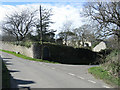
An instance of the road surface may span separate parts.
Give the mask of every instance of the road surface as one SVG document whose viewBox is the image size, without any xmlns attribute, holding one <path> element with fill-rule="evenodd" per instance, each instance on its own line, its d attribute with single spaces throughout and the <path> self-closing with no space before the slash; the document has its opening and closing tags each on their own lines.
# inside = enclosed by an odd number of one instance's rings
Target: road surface
<svg viewBox="0 0 120 90">
<path fill-rule="evenodd" d="M 3 52 L 2 52 L 1 56 L 3 59 L 3 60 L 7 66 L 10 73 L 12 77 L 11 78 L 11 87 L 14 88 L 49 88 L 108 88 L 112 87 L 106 84 L 101 80 L 99 80 L 95 79 L 92 75 L 88 73 L 87 69 L 94 66 L 86 65 L 74 65 L 58 64 L 54 64 L 41 62 L 37 62 L 23 59 L 7 53 Z M 0 52 L 1 54 L 1 50 Z"/>
</svg>

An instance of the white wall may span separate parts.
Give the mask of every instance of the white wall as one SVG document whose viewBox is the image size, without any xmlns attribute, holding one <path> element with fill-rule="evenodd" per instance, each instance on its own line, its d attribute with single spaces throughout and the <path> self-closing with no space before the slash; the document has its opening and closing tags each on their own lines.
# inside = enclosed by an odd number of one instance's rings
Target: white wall
<svg viewBox="0 0 120 90">
<path fill-rule="evenodd" d="M 93 48 L 93 51 L 98 52 L 102 50 L 106 49 L 106 45 L 105 42 L 101 42 Z"/>
<path fill-rule="evenodd" d="M 20 52 L 20 54 L 26 55 L 26 56 L 34 58 L 33 57 L 33 46 L 32 46 L 29 48 L 23 46 L 19 46 L 8 43 L 7 43 L 0 41 L 0 49 L 7 50 L 9 51 Z"/>
</svg>

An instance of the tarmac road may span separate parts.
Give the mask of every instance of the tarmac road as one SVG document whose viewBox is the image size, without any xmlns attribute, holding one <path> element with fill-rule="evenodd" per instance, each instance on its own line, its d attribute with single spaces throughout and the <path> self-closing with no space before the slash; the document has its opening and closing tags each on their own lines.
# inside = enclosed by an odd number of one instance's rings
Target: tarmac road
<svg viewBox="0 0 120 90">
<path fill-rule="evenodd" d="M 108 88 L 112 87 L 106 84 L 101 80 L 99 80 L 95 79 L 92 75 L 87 72 L 87 69 L 91 67 L 93 67 L 93 65 L 74 65 L 58 64 L 54 64 L 41 62 L 37 62 L 23 59 L 7 53 L 3 52 L 2 53 L 1 58 L 2 56 L 3 60 L 7 66 L 8 70 L 9 70 L 12 77 L 11 78 L 11 88 L 29 88 L 27 89 L 34 88 Z M 1 54 L 1 50 L 0 52 Z"/>
</svg>

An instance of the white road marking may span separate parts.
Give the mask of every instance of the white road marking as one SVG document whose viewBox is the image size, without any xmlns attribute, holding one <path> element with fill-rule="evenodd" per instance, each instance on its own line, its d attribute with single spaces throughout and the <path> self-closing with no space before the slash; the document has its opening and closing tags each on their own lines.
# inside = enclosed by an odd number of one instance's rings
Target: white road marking
<svg viewBox="0 0 120 90">
<path fill-rule="evenodd" d="M 22 87 L 30 87 L 27 85 L 23 85 L 19 84 L 18 86 L 19 88 Z"/>
<path fill-rule="evenodd" d="M 69 67 L 70 66 L 76 66 L 74 65 L 65 65 Z"/>
<path fill-rule="evenodd" d="M 102 87 L 106 88 L 110 88 L 111 87 L 105 86 Z"/>
<path fill-rule="evenodd" d="M 70 75 L 75 76 L 75 74 L 71 73 L 67 73 Z"/>
<path fill-rule="evenodd" d="M 43 63 L 38 63 L 41 64 Z"/>
<path fill-rule="evenodd" d="M 96 83 L 95 81 L 89 80 L 88 79 L 89 82 Z"/>
<path fill-rule="evenodd" d="M 56 68 L 51 68 L 54 69 Z"/>
<path fill-rule="evenodd" d="M 77 75 L 78 78 L 83 79 L 85 78 L 78 76 Z"/>
<path fill-rule="evenodd" d="M 10 62 L 4 62 L 7 64 L 13 64 Z"/>
</svg>

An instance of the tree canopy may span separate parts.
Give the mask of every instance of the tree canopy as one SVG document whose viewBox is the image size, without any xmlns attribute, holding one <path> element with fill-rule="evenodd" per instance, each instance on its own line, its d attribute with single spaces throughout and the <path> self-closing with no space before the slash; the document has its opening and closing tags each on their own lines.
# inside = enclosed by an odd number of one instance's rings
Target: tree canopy
<svg viewBox="0 0 120 90">
<path fill-rule="evenodd" d="M 95 24 L 95 20 L 98 24 L 98 32 L 101 32 L 103 36 L 114 35 L 118 35 L 116 36 L 120 37 L 120 10 L 119 6 L 120 2 L 99 2 L 93 3 L 93 2 L 91 3 L 87 3 L 85 6 L 84 10 L 84 14 L 86 17 L 90 17 L 94 22 Z"/>
<path fill-rule="evenodd" d="M 4 31 L 10 34 L 11 34 L 16 37 L 17 41 L 22 41 L 26 36 L 28 34 L 32 32 L 32 28 L 34 27 L 35 19 L 35 17 L 36 11 L 32 11 L 32 12 L 28 9 L 27 9 L 17 12 L 16 11 L 10 15 L 7 15 L 6 19 L 3 24 L 2 27 Z"/>
</svg>

